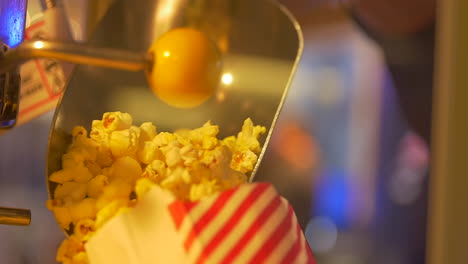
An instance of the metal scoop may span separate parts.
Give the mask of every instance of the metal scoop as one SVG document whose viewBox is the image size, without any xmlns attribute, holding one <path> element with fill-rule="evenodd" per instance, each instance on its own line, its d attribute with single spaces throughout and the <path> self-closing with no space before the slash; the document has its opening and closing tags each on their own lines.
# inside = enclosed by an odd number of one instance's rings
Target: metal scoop
<svg viewBox="0 0 468 264">
<path fill-rule="evenodd" d="M 201 106 L 188 110 L 173 108 L 158 100 L 153 94 L 147 83 L 144 73 L 118 70 L 87 65 L 81 65 L 76 68 L 55 114 L 50 133 L 47 162 L 47 177 L 61 168 L 61 158 L 71 140 L 70 132 L 74 126 L 79 125 L 89 128 L 92 120 L 101 119 L 103 112 L 116 111 L 128 112 L 133 116 L 135 123 L 151 121 L 158 127 L 158 131 L 171 131 L 182 128 L 195 128 L 209 120 L 220 126 L 220 137 L 234 135 L 240 130 L 243 120 L 249 117 L 256 123 L 267 127 L 269 133 L 260 140 L 263 148 L 251 178 L 252 180 L 264 154 L 302 51 L 302 37 L 298 24 L 284 7 L 271 0 L 226 0 L 220 1 L 192 0 L 141 0 L 137 2 L 130 0 L 117 1 L 108 11 L 99 25 L 89 45 L 129 51 L 142 54 L 158 36 L 173 28 L 187 26 L 198 28 L 208 34 L 218 45 L 223 54 L 223 76 L 218 90 L 212 98 Z M 48 181 L 49 198 L 53 198 L 53 194 L 56 184 Z"/>
<path fill-rule="evenodd" d="M 89 46 L 85 44 L 73 43 L 69 43 L 53 41 L 36 40 L 34 41 L 25 41 L 18 47 L 7 51 L 0 60 L 0 73 L 8 71 L 20 64 L 28 60 L 36 58 L 48 58 L 61 60 L 77 64 L 83 64 L 129 71 L 138 71 L 143 70 L 151 66 L 152 62 L 152 58 L 150 54 L 134 52 L 121 49 L 115 49 Z"/>
</svg>

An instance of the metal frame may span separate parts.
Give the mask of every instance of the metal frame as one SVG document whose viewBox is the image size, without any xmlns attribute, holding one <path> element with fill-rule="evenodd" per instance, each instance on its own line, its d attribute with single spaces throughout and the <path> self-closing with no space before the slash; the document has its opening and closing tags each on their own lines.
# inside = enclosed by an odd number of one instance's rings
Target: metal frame
<svg viewBox="0 0 468 264">
<path fill-rule="evenodd" d="M 433 148 L 432 152 L 433 173 L 431 177 L 428 240 L 427 260 L 431 264 L 449 264 L 468 263 L 468 250 L 465 245 L 468 237 L 468 211 L 465 204 L 468 200 L 468 126 L 466 115 L 468 111 L 468 54 L 468 33 L 465 28 L 468 23 L 468 0 L 440 0 L 438 11 L 438 32 L 436 70 L 434 102 Z"/>
</svg>

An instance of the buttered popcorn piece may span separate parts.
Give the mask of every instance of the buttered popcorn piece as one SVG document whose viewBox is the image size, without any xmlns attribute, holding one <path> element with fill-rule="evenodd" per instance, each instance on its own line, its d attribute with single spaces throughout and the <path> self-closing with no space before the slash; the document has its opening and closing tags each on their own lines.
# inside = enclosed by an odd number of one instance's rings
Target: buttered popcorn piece
<svg viewBox="0 0 468 264">
<path fill-rule="evenodd" d="M 68 207 L 64 206 L 54 206 L 51 208 L 49 208 L 53 213 L 59 225 L 62 229 L 68 230 L 70 225 L 71 222 L 72 224 L 72 218 Z"/>
<path fill-rule="evenodd" d="M 83 183 L 73 182 L 66 182 L 63 184 L 56 187 L 54 194 L 54 198 L 57 199 L 61 199 L 67 197 L 71 198 L 75 202 L 83 200 L 86 196 L 87 188 L 87 184 Z"/>
<path fill-rule="evenodd" d="M 204 197 L 214 194 L 220 191 L 221 190 L 220 186 L 214 181 L 204 180 L 200 183 L 191 185 L 189 194 L 190 196 L 190 200 L 199 200 Z"/>
<path fill-rule="evenodd" d="M 87 218 L 89 219 L 84 218 L 76 223 L 74 227 L 74 236 L 76 237 L 81 241 L 88 241 L 89 239 L 96 230 L 95 224 L 94 220 Z"/>
<path fill-rule="evenodd" d="M 108 185 L 109 181 L 107 176 L 100 174 L 102 175 L 98 175 L 92 179 L 87 183 L 87 193 L 88 197 L 94 198 L 96 199 L 102 194 L 104 187 Z"/>
<path fill-rule="evenodd" d="M 143 144 L 140 148 L 137 154 L 138 159 L 141 163 L 146 164 L 150 164 L 152 161 L 164 159 L 163 153 L 161 151 L 157 145 L 152 141 L 147 141 L 143 143 Z"/>
<path fill-rule="evenodd" d="M 156 126 L 155 126 L 150 122 L 145 122 L 140 125 L 140 141 L 141 143 L 145 143 L 146 141 L 150 141 L 155 137 L 157 133 Z"/>
<path fill-rule="evenodd" d="M 139 133 L 138 129 L 134 128 L 131 128 L 118 131 L 113 131 L 110 135 L 109 141 L 109 145 L 112 155 L 117 158 L 119 157 L 132 156 L 136 155 L 139 145 Z"/>
<path fill-rule="evenodd" d="M 110 168 L 109 180 L 112 182 L 113 181 L 119 180 L 127 182 L 130 184 L 134 183 L 141 175 L 143 171 L 142 170 L 141 166 L 138 161 L 133 158 L 129 157 L 121 157 L 114 162 Z"/>
<path fill-rule="evenodd" d="M 95 216 L 97 212 L 96 203 L 96 199 L 90 198 L 86 198 L 81 201 L 72 205 L 69 207 L 69 211 L 72 221 L 72 222 L 76 223 L 81 220 L 86 219 L 91 219 Z"/>
<path fill-rule="evenodd" d="M 63 241 L 59 247 L 56 258 L 57 263 L 58 262 L 67 263 L 76 263 L 74 262 L 73 262 L 73 258 L 83 252 L 84 254 L 84 244 L 76 237 L 72 235 Z"/>
<path fill-rule="evenodd" d="M 104 130 L 108 132 L 117 131 L 127 129 L 131 127 L 132 125 L 133 120 L 130 114 L 126 113 L 116 112 L 108 112 L 103 114 L 102 123 Z"/>
<path fill-rule="evenodd" d="M 116 215 L 134 206 L 153 186 L 157 185 L 171 192 L 177 199 L 195 201 L 242 184 L 248 181 L 247 175 L 255 167 L 261 147 L 258 138 L 267 131 L 264 127 L 254 125 L 250 119 L 245 120 L 240 132 L 235 136 L 219 139 L 219 127 L 209 121 L 195 129 L 180 129 L 173 133 L 165 132 L 158 132 L 156 126 L 147 121 L 138 126 L 133 123 L 133 118 L 128 113 L 116 112 L 103 113 L 102 120 L 93 120 L 89 134 L 85 127 L 78 126 L 72 129 L 72 142 L 62 157 L 62 169 L 51 174 L 49 180 L 58 184 L 54 194 L 54 199 L 47 201 L 47 206 L 54 214 L 61 228 L 68 230 L 72 233 L 62 244 L 57 253 L 57 261 L 64 263 L 87 263 L 87 256 L 83 246 L 101 226 Z"/>
</svg>

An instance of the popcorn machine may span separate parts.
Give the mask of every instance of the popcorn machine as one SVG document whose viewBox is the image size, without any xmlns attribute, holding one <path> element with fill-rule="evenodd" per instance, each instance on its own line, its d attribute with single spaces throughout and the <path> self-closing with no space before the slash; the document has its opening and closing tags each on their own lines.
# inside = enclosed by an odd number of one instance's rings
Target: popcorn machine
<svg viewBox="0 0 468 264">
<path fill-rule="evenodd" d="M 267 0 L 257 1 L 155 1 L 149 0 L 136 4 L 132 1 L 114 1 L 100 11 L 105 14 L 86 45 L 46 39 L 24 41 L 22 37 L 15 39 L 7 38 L 14 29 L 16 36 L 24 36 L 26 1 L 2 1 L 1 18 L 8 17 L 18 22 L 18 27 L 5 27 L 9 32 L 0 36 L 5 48 L 0 59 L 0 67 L 3 80 L 0 92 L 2 107 L 1 123 L 2 129 L 8 129 L 21 122 L 19 64 L 29 59 L 45 57 L 83 64 L 75 69 L 68 83 L 52 123 L 47 161 L 47 176 L 59 168 L 61 156 L 70 140 L 71 126 L 88 123 L 104 112 L 115 110 L 131 112 L 136 122 L 153 121 L 162 130 L 173 130 L 183 127 L 191 127 L 210 119 L 222 127 L 221 136 L 227 136 L 239 130 L 240 121 L 248 117 L 267 127 L 268 133 L 261 143 L 266 146 L 282 105 L 302 50 L 302 37 L 298 24 L 287 10 L 274 1 Z M 153 40 L 168 30 L 182 26 L 195 27 L 208 34 L 216 43 L 223 56 L 223 73 L 220 86 L 215 95 L 204 104 L 189 111 L 172 108 L 155 99 L 148 89 L 144 74 L 140 72 L 124 72 L 117 69 L 131 70 L 132 61 L 141 61 L 140 51 L 146 51 Z M 12 215 L 4 223 L 28 224 L 30 215 L 28 210 L 0 208 L 0 215 Z M 48 8 L 55 8 L 54 1 L 46 1 Z M 49 182 L 49 191 L 53 192 L 56 185 Z M 129 63 L 111 63 L 117 61 Z M 89 25 L 87 20 L 83 25 Z"/>
<path fill-rule="evenodd" d="M 438 88 L 440 92 L 436 102 L 439 106 L 437 116 L 439 124 L 436 128 L 438 135 L 435 140 L 438 149 L 433 162 L 437 168 L 432 192 L 439 197 L 431 199 L 434 205 L 432 209 L 430 252 L 433 263 L 458 263 L 466 258 L 459 235 L 465 230 L 466 217 L 465 210 L 459 207 L 461 201 L 466 199 L 462 174 L 466 169 L 463 160 L 455 157 L 464 157 L 466 150 L 464 136 L 459 133 L 464 130 L 463 85 L 466 75 L 459 72 L 466 61 L 462 47 L 466 46 L 461 20 L 466 20 L 462 13 L 466 11 L 466 5 L 460 0 L 440 1 L 440 42 L 439 79 Z M 234 100 L 229 102 L 229 111 L 236 111 L 240 106 L 247 111 L 254 111 L 261 117 L 263 109 L 247 110 L 253 103 L 266 102 L 276 111 L 279 93 L 269 89 L 275 85 L 276 79 L 270 74 L 260 71 L 259 75 L 264 77 L 257 80 L 257 73 L 251 72 L 249 67 L 241 67 L 246 64 L 255 65 L 256 69 L 269 65 L 276 65 L 281 79 L 289 76 L 289 72 L 284 70 L 285 57 L 288 70 L 294 63 L 293 57 L 300 46 L 293 26 L 289 25 L 290 21 L 275 9 L 269 9 L 257 14 L 247 12 L 246 6 L 255 7 L 260 1 L 237 1 L 239 6 L 216 6 L 224 11 L 217 14 L 211 13 L 209 20 L 216 21 L 216 29 L 212 31 L 219 39 L 222 47 L 235 52 L 259 55 L 264 58 L 272 54 L 279 60 L 251 60 L 245 56 L 234 56 L 230 62 L 231 69 L 237 69 L 241 78 L 232 71 L 227 72 L 225 88 L 218 96 L 216 100 L 235 97 L 241 98 L 243 94 L 251 93 L 255 94 L 253 101 Z M 130 110 L 138 108 L 141 104 L 131 104 L 135 100 L 147 104 L 149 99 L 145 94 L 137 93 L 131 94 L 125 92 L 134 88 L 134 83 L 126 81 L 133 78 L 130 73 L 126 73 L 113 80 L 103 77 L 113 70 L 96 68 L 91 66 L 82 66 L 75 72 L 69 85 L 76 88 L 70 89 L 64 100 L 72 103 L 62 106 L 54 122 L 54 133 L 60 133 L 78 121 L 83 123 L 96 115 L 92 113 L 98 109 L 88 109 L 83 113 L 77 114 L 80 103 L 76 98 L 98 105 L 101 112 L 113 107 L 114 103 L 125 103 L 124 108 Z M 141 18 L 129 16 L 125 18 L 129 24 L 126 29 L 118 33 L 121 39 L 111 39 L 110 32 L 98 27 L 96 33 L 89 43 L 108 44 L 114 48 L 128 48 L 136 52 L 142 48 L 142 44 L 130 38 L 151 38 L 140 33 L 144 30 L 134 26 L 150 12 L 158 9 L 158 15 L 151 23 L 170 18 L 173 11 L 188 1 L 156 1 L 144 1 L 154 3 L 146 11 L 140 6 L 120 3 L 108 10 L 115 16 L 121 15 L 127 7 L 143 14 Z M 22 42 L 26 20 L 26 0 L 0 0 L 0 41 L 2 45 L 0 52 L 0 63 L 9 49 L 14 48 Z M 7 71 L 0 71 L 0 126 L 7 130 L 18 122 L 18 113 L 21 109 L 20 100 L 20 90 L 19 67 L 9 67 Z M 28 210 L 0 208 L 0 222 L 24 225 L 30 222 L 30 214 Z M 91 33 L 96 23 L 108 9 L 108 5 L 95 4 L 96 12 L 79 24 L 87 29 L 84 35 Z M 118 92 L 106 97 L 99 89 L 108 85 L 115 85 L 123 83 Z M 199 4 L 191 9 L 192 15 L 196 15 L 202 8 L 208 8 L 207 1 L 193 1 Z M 256 29 L 252 28 L 253 22 L 261 24 L 270 31 L 264 34 L 255 34 Z M 64 135 L 50 147 L 64 150 L 62 140 L 66 140 L 67 135 Z M 166 127 L 176 126 L 175 120 L 169 120 L 170 115 L 176 115 L 181 119 L 181 114 L 167 114 Z M 244 35 L 249 41 L 230 41 L 230 37 Z M 81 93 L 78 86 L 86 85 L 87 93 L 94 96 L 86 97 L 85 92 Z M 123 23 L 106 16 L 103 23 Z M 57 166 L 57 156 L 49 160 L 48 166 Z M 233 83 L 242 82 L 237 91 L 229 89 Z M 290 46 L 281 42 L 282 38 L 296 41 Z M 264 91 L 257 91 L 252 87 L 259 87 L 258 82 L 263 82 Z M 142 113 L 141 120 L 152 119 Z M 235 13 L 234 20 L 224 20 Z M 274 42 L 281 43 L 274 47 L 269 44 Z M 132 29 L 136 29 L 132 36 L 124 34 L 130 34 Z M 457 144 L 448 144 L 448 138 Z M 246 12 L 236 13 L 237 8 Z M 47 1 L 51 7 L 54 1 Z M 230 32 L 226 38 L 225 31 Z M 268 100 L 275 98 L 272 103 Z M 210 109 L 204 109 L 204 113 Z"/>
</svg>

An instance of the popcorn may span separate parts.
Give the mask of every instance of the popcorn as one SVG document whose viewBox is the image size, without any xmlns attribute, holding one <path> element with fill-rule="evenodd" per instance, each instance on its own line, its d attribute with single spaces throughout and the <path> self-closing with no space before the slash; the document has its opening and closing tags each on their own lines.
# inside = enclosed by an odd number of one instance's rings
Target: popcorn
<svg viewBox="0 0 468 264">
<path fill-rule="evenodd" d="M 115 181 L 104 187 L 102 194 L 98 197 L 96 205 L 98 210 L 100 210 L 106 206 L 108 204 L 115 200 L 129 200 L 130 195 L 133 190 L 133 186 L 130 184 L 126 182 L 122 181 Z"/>
<path fill-rule="evenodd" d="M 253 152 L 250 150 L 246 150 L 243 152 L 239 152 L 239 151 L 235 153 L 234 154 L 231 165 L 235 170 L 245 173 L 245 172 L 252 171 L 257 161 L 257 155 Z"/>
<path fill-rule="evenodd" d="M 77 263 L 74 261 L 77 261 L 83 258 L 83 252 L 85 255 L 84 249 L 84 245 L 78 238 L 74 236 L 70 236 L 70 237 L 63 241 L 60 246 L 57 253 L 56 260 L 57 262 L 68 263 Z M 87 259 L 86 257 L 86 262 L 83 263 L 87 263 Z M 74 259 L 75 255 L 77 257 Z"/>
<path fill-rule="evenodd" d="M 168 167 L 174 167 L 182 162 L 182 158 L 180 152 L 180 148 L 174 147 L 173 147 L 165 153 L 165 160 Z"/>
<path fill-rule="evenodd" d="M 82 183 L 87 183 L 93 176 L 92 174 L 86 166 L 82 165 L 81 166 L 77 166 L 71 169 L 69 169 L 69 173 L 73 175 L 73 179 L 75 182 Z"/>
<path fill-rule="evenodd" d="M 95 223 L 92 219 L 86 219 L 86 218 L 77 222 L 74 228 L 74 236 L 78 238 L 81 241 L 87 241 L 96 230 Z"/>
<path fill-rule="evenodd" d="M 164 159 L 163 153 L 161 151 L 157 145 L 152 141 L 145 141 L 142 146 L 138 152 L 137 155 L 139 161 L 144 164 L 149 164 L 153 161 L 157 159 Z"/>
<path fill-rule="evenodd" d="M 85 161 L 84 164 L 85 166 L 89 171 L 92 175 L 93 176 L 95 176 L 101 174 L 102 170 L 100 166 L 97 162 L 91 161 Z"/>
<path fill-rule="evenodd" d="M 70 225 L 71 222 L 72 224 L 72 218 L 68 207 L 60 206 L 55 206 L 51 208 L 48 209 L 52 211 L 59 225 L 62 229 L 68 230 Z"/>
<path fill-rule="evenodd" d="M 78 252 L 77 254 L 73 256 L 71 264 L 88 264 L 88 257 L 86 253 L 84 252 Z"/>
<path fill-rule="evenodd" d="M 95 216 L 97 212 L 96 207 L 96 199 L 90 198 L 86 198 L 81 201 L 70 206 L 69 209 L 70 217 L 71 215 L 72 222 L 76 223 L 84 219 L 91 219 Z"/>
<path fill-rule="evenodd" d="M 106 132 L 110 132 L 122 130 L 130 128 L 132 124 L 133 120 L 130 114 L 126 113 L 116 112 L 108 112 L 103 114 L 102 123 L 103 127 Z"/>
<path fill-rule="evenodd" d="M 150 122 L 145 122 L 140 125 L 140 142 L 145 143 L 146 141 L 150 141 L 156 136 L 157 132 L 156 127 Z"/>
<path fill-rule="evenodd" d="M 164 146 L 166 146 L 171 142 L 177 139 L 177 137 L 173 134 L 166 132 L 161 132 L 154 137 L 152 141 L 159 147 Z"/>
<path fill-rule="evenodd" d="M 119 131 L 115 131 L 110 134 L 110 138 L 109 145 L 112 155 L 116 158 L 135 155 L 138 149 L 139 135 L 136 129 L 126 129 Z"/>
<path fill-rule="evenodd" d="M 104 187 L 108 185 L 109 181 L 107 176 L 100 174 L 102 175 L 98 175 L 89 181 L 87 185 L 87 193 L 88 197 L 94 198 L 96 199 L 102 194 Z"/>
<path fill-rule="evenodd" d="M 122 180 L 131 183 L 135 183 L 136 179 L 140 177 L 142 173 L 142 169 L 140 164 L 134 159 L 130 157 L 123 157 L 116 160 L 111 166 L 110 171 L 109 179 L 111 182 L 117 180 Z"/>
<path fill-rule="evenodd" d="M 255 152 L 260 152 L 261 149 L 260 144 L 258 140 L 258 137 L 266 132 L 266 128 L 261 126 L 254 126 L 252 120 L 249 118 L 244 121 L 244 123 L 241 132 L 238 134 L 237 139 L 237 150 L 242 149 L 248 149 Z"/>
<path fill-rule="evenodd" d="M 84 127 L 80 126 L 75 126 L 72 130 L 72 137 L 82 136 L 86 137 L 87 135 L 87 131 Z"/>
<path fill-rule="evenodd" d="M 103 121 L 99 120 L 95 120 L 92 122 L 92 126 L 90 134 L 90 138 L 96 142 L 101 144 L 105 144 L 108 143 L 109 135 L 105 129 L 104 128 Z"/>
<path fill-rule="evenodd" d="M 74 201 L 79 201 L 83 200 L 86 196 L 87 186 L 85 183 L 71 182 L 66 182 L 63 184 L 56 187 L 54 194 L 54 198 L 56 199 L 60 199 L 65 197 L 69 197 Z"/>
<path fill-rule="evenodd" d="M 214 181 L 205 180 L 200 183 L 191 185 L 190 192 L 190 200 L 199 200 L 204 197 L 217 193 L 221 190 L 220 186 L 217 185 L 215 181 Z"/>
<path fill-rule="evenodd" d="M 65 169 L 63 170 L 57 171 L 53 173 L 49 176 L 49 180 L 53 182 L 62 184 L 66 182 L 71 181 L 73 178 L 73 174 L 70 173 L 70 170 Z"/>
<path fill-rule="evenodd" d="M 166 173 L 166 166 L 164 162 L 160 160 L 154 160 L 150 165 L 146 166 L 146 167 L 142 175 L 143 178 L 147 178 L 152 180 L 154 183 L 158 183 L 165 177 Z"/>
<path fill-rule="evenodd" d="M 251 120 L 247 119 L 238 135 L 218 140 L 219 127 L 209 121 L 194 130 L 181 129 L 173 133 L 165 132 L 158 132 L 156 126 L 149 121 L 137 126 L 133 124 L 133 118 L 128 113 L 116 112 L 103 113 L 102 120 L 93 120 L 89 134 L 85 127 L 78 126 L 72 129 L 72 141 L 66 152 L 62 157 L 62 169 L 51 174 L 48 179 L 59 184 L 54 193 L 54 199 L 47 201 L 47 206 L 54 214 L 61 228 L 68 230 L 71 234 L 62 244 L 57 253 L 57 261 L 65 263 L 87 263 L 87 255 L 83 246 L 107 221 L 132 207 L 148 192 L 155 186 L 159 186 L 182 201 L 194 201 L 238 186 L 247 182 L 247 174 L 253 170 L 261 147 L 257 138 L 267 130 L 262 126 L 254 126 Z"/>
<path fill-rule="evenodd" d="M 166 173 L 166 165 L 163 161 L 159 160 L 154 160 L 151 164 L 151 168 L 159 175 L 162 177 L 164 177 Z"/>
<path fill-rule="evenodd" d="M 86 158 L 86 154 L 76 149 L 69 149 L 67 153 L 62 156 L 62 169 L 72 168 L 83 164 Z"/>
</svg>

